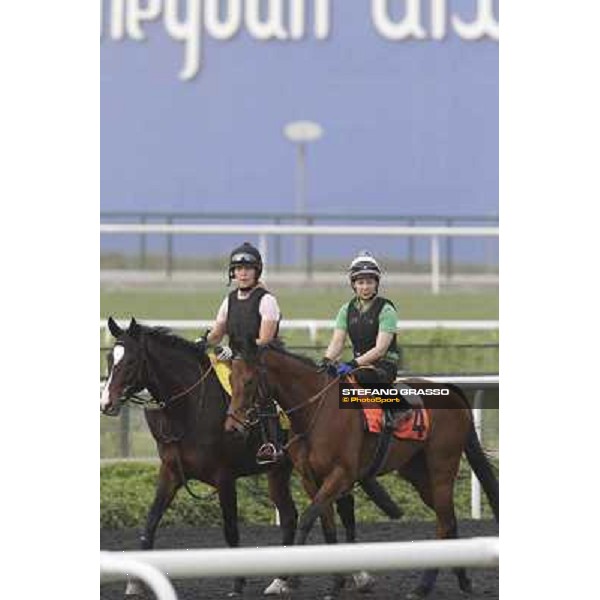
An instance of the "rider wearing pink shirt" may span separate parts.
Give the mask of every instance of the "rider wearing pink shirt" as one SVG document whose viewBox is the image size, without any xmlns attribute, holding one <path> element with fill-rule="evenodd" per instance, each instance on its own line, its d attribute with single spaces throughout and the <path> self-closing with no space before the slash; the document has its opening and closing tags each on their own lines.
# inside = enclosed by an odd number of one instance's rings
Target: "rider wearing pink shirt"
<svg viewBox="0 0 600 600">
<path fill-rule="evenodd" d="M 277 338 L 281 313 L 276 299 L 264 286 L 260 279 L 263 268 L 262 258 L 259 251 L 252 245 L 246 242 L 231 252 L 229 267 L 229 282 L 234 281 L 238 287 L 227 295 L 219 308 L 214 326 L 206 338 L 206 344 L 217 345 L 227 334 L 229 346 L 223 346 L 217 358 L 221 360 L 229 360 L 234 356 L 241 353 L 249 338 L 255 340 L 257 345 L 266 345 Z M 257 452 L 257 460 L 260 464 L 277 462 L 283 454 L 279 444 L 276 406 L 270 401 L 268 406 L 259 407 L 264 442 Z"/>
</svg>

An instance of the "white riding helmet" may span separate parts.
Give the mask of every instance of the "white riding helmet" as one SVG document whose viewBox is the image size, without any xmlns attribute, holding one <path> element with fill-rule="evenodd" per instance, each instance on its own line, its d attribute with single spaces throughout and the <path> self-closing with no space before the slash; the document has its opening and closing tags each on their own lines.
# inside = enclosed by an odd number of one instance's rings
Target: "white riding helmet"
<svg viewBox="0 0 600 600">
<path fill-rule="evenodd" d="M 381 275 L 381 270 L 377 262 L 368 251 L 362 251 L 352 261 L 348 270 L 350 282 L 352 285 L 359 276 L 373 276 L 379 283 Z"/>
</svg>

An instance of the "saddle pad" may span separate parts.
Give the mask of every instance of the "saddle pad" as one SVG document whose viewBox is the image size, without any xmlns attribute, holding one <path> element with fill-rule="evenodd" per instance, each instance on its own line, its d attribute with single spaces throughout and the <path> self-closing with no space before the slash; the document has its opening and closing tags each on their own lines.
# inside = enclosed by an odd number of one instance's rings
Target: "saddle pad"
<svg viewBox="0 0 600 600">
<path fill-rule="evenodd" d="M 213 350 L 209 350 L 207 353 L 214 370 L 222 387 L 229 397 L 232 395 L 232 390 L 230 382 L 231 366 L 226 362 L 217 360 Z"/>
<path fill-rule="evenodd" d="M 428 437 L 431 425 L 431 420 L 429 411 L 425 409 L 415 408 L 412 415 L 407 419 L 401 420 L 397 425 L 393 433 L 397 439 L 413 440 L 424 441 Z M 372 433 L 381 433 L 383 421 L 383 409 L 379 407 L 369 408 L 361 407 L 365 421 L 366 426 L 366 430 Z"/>
<path fill-rule="evenodd" d="M 212 350 L 208 350 L 207 354 L 219 381 L 223 389 L 230 398 L 232 394 L 232 390 L 230 382 L 231 366 L 227 361 L 219 361 Z M 288 416 L 284 413 L 278 405 L 277 406 L 278 414 L 281 428 L 284 430 L 290 430 L 290 424 Z"/>
</svg>

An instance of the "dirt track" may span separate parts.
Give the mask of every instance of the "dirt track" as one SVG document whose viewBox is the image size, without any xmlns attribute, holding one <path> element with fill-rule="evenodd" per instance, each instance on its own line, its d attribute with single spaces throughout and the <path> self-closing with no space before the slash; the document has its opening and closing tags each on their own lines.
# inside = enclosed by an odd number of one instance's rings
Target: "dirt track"
<svg viewBox="0 0 600 600">
<path fill-rule="evenodd" d="M 358 526 L 358 542 L 430 539 L 434 538 L 434 526 L 433 522 L 365 524 Z M 220 528 L 159 528 L 156 540 L 156 548 L 181 548 L 226 547 Z M 377 580 L 373 594 L 360 594 L 350 590 L 344 592 L 342 598 L 386 599 L 401 598 L 417 584 L 419 574 L 414 571 L 374 574 Z M 232 586 L 230 579 L 207 579 L 203 580 L 175 580 L 174 585 L 180 600 L 200 600 L 226 597 Z M 473 570 L 469 571 L 473 581 L 474 591 L 472 598 L 495 599 L 499 598 L 498 569 Z M 138 530 L 133 529 L 121 530 L 101 530 L 101 548 L 105 550 L 137 549 Z M 275 545 L 279 543 L 279 532 L 276 527 L 258 526 L 241 527 L 242 545 L 247 546 Z M 330 581 L 329 577 L 307 577 L 302 577 L 302 586 L 291 596 L 295 600 L 307 600 L 322 597 L 327 589 Z M 437 585 L 430 599 L 463 600 L 467 597 L 459 591 L 454 575 L 448 571 L 443 571 L 439 574 Z M 463 521 L 458 525 L 461 537 L 498 535 L 498 525 L 488 521 Z M 248 578 L 243 599 L 266 598 L 261 593 L 271 579 L 266 577 Z M 124 583 L 101 585 L 101 600 L 123 599 Z M 321 544 L 320 533 L 317 528 L 308 541 Z"/>
</svg>

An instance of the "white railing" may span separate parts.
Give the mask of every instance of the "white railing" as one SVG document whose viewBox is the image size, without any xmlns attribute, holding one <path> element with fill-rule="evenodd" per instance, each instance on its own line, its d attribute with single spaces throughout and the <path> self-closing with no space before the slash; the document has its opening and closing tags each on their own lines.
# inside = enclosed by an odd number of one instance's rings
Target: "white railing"
<svg viewBox="0 0 600 600">
<path fill-rule="evenodd" d="M 495 320 L 400 320 L 397 324 L 397 331 L 416 330 L 433 330 L 437 329 L 454 330 L 472 330 L 487 331 L 499 329 L 499 322 Z M 289 320 L 283 319 L 280 325 L 281 330 L 306 330 L 312 343 L 316 343 L 318 331 L 323 329 L 330 330 L 334 328 L 335 320 L 307 319 L 295 319 Z M 159 319 L 161 320 L 143 320 L 144 324 L 150 326 L 161 326 L 180 331 L 194 331 L 199 335 L 202 330 L 214 325 L 214 320 L 199 319 L 193 320 Z M 110 341 L 111 337 L 107 327 L 106 319 L 100 319 L 100 328 L 104 330 L 106 342 Z M 118 319 L 119 324 L 123 327 L 128 326 L 128 321 Z"/>
<path fill-rule="evenodd" d="M 499 237 L 499 227 L 468 226 L 366 226 L 298 225 L 238 224 L 126 224 L 101 223 L 100 234 L 166 234 L 189 235 L 212 235 L 219 234 L 244 236 L 257 235 L 259 249 L 263 257 L 263 261 L 268 265 L 268 235 L 354 236 L 358 238 L 387 236 L 398 237 L 430 237 L 430 257 L 431 289 L 434 294 L 439 294 L 441 277 L 440 266 L 440 237 Z"/>
<path fill-rule="evenodd" d="M 181 579 L 203 577 L 228 577 L 274 575 L 285 573 L 292 575 L 348 573 L 364 570 L 373 571 L 384 571 L 460 567 L 491 568 L 499 565 L 499 539 L 494 537 L 404 542 L 385 542 L 329 545 L 325 544 L 304 546 L 221 549 L 135 551 L 102 553 L 112 557 L 141 562 L 160 570 L 172 579 Z M 102 580 L 107 582 L 127 578 L 121 573 L 114 571 L 103 575 Z"/>
<path fill-rule="evenodd" d="M 169 580 L 161 570 L 151 565 L 144 561 L 137 560 L 124 556 L 124 553 L 120 553 L 104 551 L 100 553 L 100 568 L 101 582 L 115 581 L 127 579 L 134 577 L 143 580 L 152 590 L 159 600 L 177 600 L 177 595 Z"/>
</svg>

